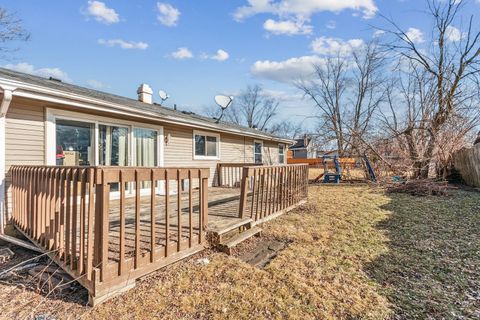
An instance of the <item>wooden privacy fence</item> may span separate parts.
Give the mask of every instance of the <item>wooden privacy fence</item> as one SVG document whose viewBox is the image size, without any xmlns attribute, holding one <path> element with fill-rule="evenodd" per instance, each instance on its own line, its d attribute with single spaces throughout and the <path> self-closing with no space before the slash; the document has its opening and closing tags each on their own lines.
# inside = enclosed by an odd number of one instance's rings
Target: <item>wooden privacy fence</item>
<svg viewBox="0 0 480 320">
<path fill-rule="evenodd" d="M 454 163 L 455 167 L 460 173 L 465 183 L 471 186 L 480 187 L 480 143 L 471 148 L 461 150 L 454 156 Z"/>
<path fill-rule="evenodd" d="M 243 167 L 248 166 L 261 166 L 264 164 L 248 163 L 217 163 L 217 185 L 221 187 L 238 188 L 240 187 L 243 171 Z"/>
<path fill-rule="evenodd" d="M 254 166 L 244 167 L 242 177 L 239 211 L 239 218 L 250 217 L 255 222 L 261 222 L 272 218 L 292 209 L 297 206 L 306 202 L 308 194 L 308 164 L 292 164 L 294 165 L 271 166 L 266 166 L 258 167 Z"/>
<path fill-rule="evenodd" d="M 208 213 L 208 186 L 209 168 L 147 168 L 125 167 L 71 167 L 49 166 L 11 166 L 11 177 L 13 222 L 20 231 L 38 246 L 47 251 L 50 257 L 89 291 L 91 305 L 101 301 L 111 292 L 134 283 L 134 279 L 203 249 Z"/>
</svg>

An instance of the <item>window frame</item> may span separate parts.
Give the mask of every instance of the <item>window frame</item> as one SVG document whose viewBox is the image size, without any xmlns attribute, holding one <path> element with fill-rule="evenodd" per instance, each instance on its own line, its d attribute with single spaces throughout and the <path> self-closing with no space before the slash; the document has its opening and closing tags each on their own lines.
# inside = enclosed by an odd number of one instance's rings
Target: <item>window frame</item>
<svg viewBox="0 0 480 320">
<path fill-rule="evenodd" d="M 257 143 L 261 145 L 261 154 L 260 152 L 261 158 L 261 162 L 258 162 L 262 164 L 263 164 L 264 150 L 264 144 L 262 140 L 254 140 L 253 143 L 253 162 L 256 163 L 255 155 L 259 153 L 256 153 L 255 146 Z"/>
<path fill-rule="evenodd" d="M 131 160 L 129 165 L 137 167 L 133 164 L 135 164 L 137 160 L 137 153 L 135 152 L 136 148 L 136 142 L 134 134 L 136 128 L 137 129 L 155 131 L 157 138 L 157 165 L 154 167 L 163 167 L 163 150 L 161 151 L 162 146 L 163 128 L 160 131 L 158 128 L 141 125 L 131 125 L 129 132 L 129 136 L 131 147 Z"/>
<path fill-rule="evenodd" d="M 221 156 L 220 155 L 221 149 L 220 144 L 221 146 L 220 134 L 211 132 L 197 130 L 193 130 L 192 139 L 192 146 L 193 160 L 220 160 Z M 196 148 L 195 139 L 197 135 L 200 136 L 204 136 L 205 138 L 205 142 L 207 141 L 207 137 L 215 137 L 217 142 L 216 143 L 216 156 L 198 155 L 196 155 Z M 205 143 L 205 152 L 207 151 L 207 147 Z"/>
<path fill-rule="evenodd" d="M 286 148 L 285 144 L 278 144 L 278 163 L 281 164 L 285 164 L 286 160 L 285 155 Z M 283 161 L 280 161 L 280 157 L 283 156 Z M 281 148 L 283 151 L 283 152 L 281 155 L 280 150 Z"/>
</svg>

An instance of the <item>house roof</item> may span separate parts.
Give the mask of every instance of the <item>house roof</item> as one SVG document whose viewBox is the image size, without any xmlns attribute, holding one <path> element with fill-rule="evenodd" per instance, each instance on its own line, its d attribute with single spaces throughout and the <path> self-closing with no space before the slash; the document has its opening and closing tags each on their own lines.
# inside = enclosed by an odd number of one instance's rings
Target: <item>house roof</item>
<svg viewBox="0 0 480 320">
<path fill-rule="evenodd" d="M 310 138 L 302 138 L 298 139 L 295 139 L 295 144 L 290 147 L 289 146 L 289 150 L 297 150 L 306 149 L 311 140 Z M 305 145 L 305 139 L 307 143 Z"/>
<path fill-rule="evenodd" d="M 116 106 L 121 109 L 141 117 L 207 129 L 241 135 L 287 143 L 294 143 L 291 139 L 281 137 L 233 123 L 222 121 L 218 122 L 214 119 L 191 112 L 176 110 L 157 104 L 150 104 L 129 98 L 54 80 L 10 70 L 4 68 L 0 68 L 0 88 L 13 87 L 13 96 L 29 96 L 28 93 L 33 92 L 40 93 L 44 96 L 61 96 L 67 100 L 78 100 L 87 101 L 93 104 Z"/>
</svg>

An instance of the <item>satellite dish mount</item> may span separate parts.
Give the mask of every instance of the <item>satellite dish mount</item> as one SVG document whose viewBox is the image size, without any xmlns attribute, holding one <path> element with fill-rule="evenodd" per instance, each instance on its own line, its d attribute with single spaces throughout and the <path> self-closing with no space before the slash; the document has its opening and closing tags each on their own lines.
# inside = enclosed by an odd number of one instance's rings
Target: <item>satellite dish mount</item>
<svg viewBox="0 0 480 320">
<path fill-rule="evenodd" d="M 221 109 L 221 113 L 220 115 L 216 120 L 217 124 L 221 120 L 224 115 L 225 110 L 232 104 L 233 100 L 233 96 L 217 95 L 216 95 L 214 99 L 216 103 Z"/>
</svg>

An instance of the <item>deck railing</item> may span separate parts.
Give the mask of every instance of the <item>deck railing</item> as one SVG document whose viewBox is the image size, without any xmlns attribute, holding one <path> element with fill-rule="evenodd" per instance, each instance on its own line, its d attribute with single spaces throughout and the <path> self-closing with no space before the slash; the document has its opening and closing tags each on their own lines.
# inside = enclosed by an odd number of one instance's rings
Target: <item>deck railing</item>
<svg viewBox="0 0 480 320">
<path fill-rule="evenodd" d="M 11 177 L 13 222 L 20 231 L 38 246 L 44 249 L 52 259 L 81 283 L 89 291 L 92 304 L 101 300 L 112 288 L 125 286 L 139 277 L 202 249 L 204 244 L 208 213 L 208 186 L 209 168 L 148 168 L 126 167 L 71 167 L 49 166 L 11 166 Z"/>
<path fill-rule="evenodd" d="M 262 166 L 264 165 L 261 163 L 219 163 L 217 165 L 217 185 L 221 187 L 238 188 L 240 187 L 242 178 L 243 171 L 243 167 L 248 166 Z"/>
<path fill-rule="evenodd" d="M 292 165 L 272 166 L 254 167 L 256 166 L 243 167 L 239 212 L 239 217 L 243 218 L 249 216 L 253 221 L 258 222 L 265 221 L 306 202 L 308 194 L 308 164 L 296 164 Z"/>
</svg>

